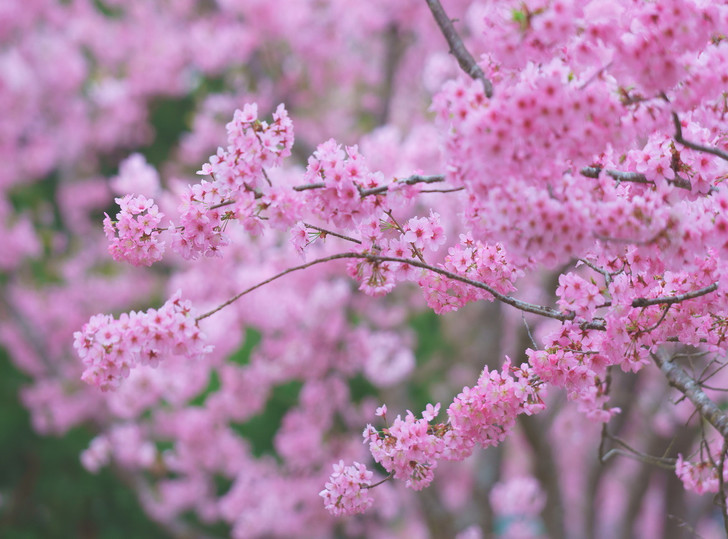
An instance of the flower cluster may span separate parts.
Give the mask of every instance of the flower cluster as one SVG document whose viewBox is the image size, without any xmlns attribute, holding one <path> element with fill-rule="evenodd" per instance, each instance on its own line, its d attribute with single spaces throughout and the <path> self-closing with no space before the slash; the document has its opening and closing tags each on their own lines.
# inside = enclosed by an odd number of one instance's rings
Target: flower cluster
<svg viewBox="0 0 728 539">
<path fill-rule="evenodd" d="M 341 460 L 333 465 L 334 471 L 331 475 L 323 490 L 318 494 L 324 499 L 326 509 L 332 514 L 337 516 L 344 515 L 351 515 L 364 512 L 372 506 L 374 500 L 369 489 L 372 482 L 373 472 L 367 470 L 365 466 L 357 462 L 349 466 L 343 465 L 345 461 Z"/>
<path fill-rule="evenodd" d="M 294 139 L 292 123 L 283 104 L 280 104 L 274 113 L 272 123 L 258 119 L 257 103 L 244 105 L 243 110 L 236 110 L 232 121 L 226 125 L 228 145 L 226 149 L 220 148 L 201 169 L 198 174 L 212 177 L 217 184 L 220 196 L 226 198 L 241 191 L 254 189 L 262 186 L 265 182 L 265 167 L 279 167 L 284 158 L 289 156 Z"/>
<path fill-rule="evenodd" d="M 374 460 L 383 466 L 394 478 L 404 480 L 407 487 L 418 491 L 429 485 L 434 477 L 434 471 L 445 449 L 444 433 L 446 429 L 442 426 L 431 426 L 429 422 L 439 413 L 440 404 L 433 406 L 429 405 L 422 418 L 417 420 L 410 410 L 403 419 L 398 415 L 391 426 L 378 431 L 372 425 L 368 425 L 364 432 L 365 441 L 369 441 L 369 447 Z"/>
<path fill-rule="evenodd" d="M 496 445 L 503 441 L 515 424 L 517 416 L 521 414 L 531 415 L 539 412 L 545 408 L 543 400 L 545 393 L 543 385 L 530 365 L 525 363 L 518 367 L 513 367 L 508 357 L 499 372 L 485 368 L 473 388 L 464 387 L 462 392 L 455 398 L 447 411 L 452 432 L 448 437 L 448 458 L 452 460 L 461 460 L 470 455 L 476 443 L 485 448 Z"/>
<path fill-rule="evenodd" d="M 403 235 L 402 239 L 420 251 L 436 251 L 445 241 L 444 229 L 440 223 L 440 216 L 432 211 L 429 217 L 415 217 L 409 220 L 403 228 Z"/>
<path fill-rule="evenodd" d="M 108 249 L 114 260 L 128 262 L 136 266 L 144 265 L 148 266 L 161 259 L 165 249 L 165 243 L 158 238 L 163 230 L 159 226 L 164 216 L 159 210 L 153 200 L 141 195 L 137 196 L 127 195 L 115 199 L 121 208 L 114 222 L 107 214 L 104 220 L 104 230 L 109 243 Z"/>
<path fill-rule="evenodd" d="M 204 335 L 197 326 L 192 313 L 190 303 L 181 299 L 179 291 L 159 309 L 151 309 L 145 312 L 123 313 L 117 321 L 110 315 L 99 314 L 92 317 L 81 330 L 74 333 L 74 347 L 86 367 L 81 378 L 87 383 L 98 386 L 103 390 L 116 389 L 124 378 L 128 377 L 131 369 L 141 364 L 155 367 L 168 356 L 185 356 L 191 360 L 204 355 L 210 351 L 210 346 L 205 344 Z"/>
<path fill-rule="evenodd" d="M 304 179 L 308 185 L 322 183 L 324 188 L 309 190 L 307 196 L 316 213 L 326 220 L 344 229 L 350 228 L 372 214 L 381 204 L 381 198 L 376 196 L 362 197 L 362 190 L 384 186 L 384 177 L 379 173 L 372 172 L 356 146 L 348 146 L 343 149 L 333 138 L 320 144 L 309 159 Z"/>
<path fill-rule="evenodd" d="M 604 147 L 606 142 L 619 139 L 619 102 L 602 84 L 583 87 L 583 81 L 575 80 L 570 66 L 559 60 L 553 60 L 547 64 L 522 70 L 504 82 L 504 88 L 491 99 L 485 98 L 481 86 L 471 81 L 454 81 L 446 85 L 432 104 L 444 129 L 449 133 L 445 143 L 450 175 L 454 183 L 476 190 L 501 185 L 504 177 L 528 178 L 530 183 L 545 182 L 564 173 L 562 163 L 570 161 L 580 162 L 592 158 L 595 149 Z"/>
<path fill-rule="evenodd" d="M 225 220 L 239 220 L 246 229 L 253 232 L 261 230 L 262 225 L 258 216 L 261 210 L 272 205 L 290 220 L 295 222 L 295 215 L 287 215 L 290 207 L 280 200 L 280 194 L 265 194 L 273 186 L 265 169 L 280 166 L 284 158 L 290 154 L 294 139 L 292 123 L 284 106 L 280 104 L 273 115 L 272 124 L 258 119 L 257 104 L 246 104 L 242 110 L 236 110 L 232 121 L 226 125 L 228 145 L 226 149 L 220 148 L 202 167 L 198 174 L 211 177 L 211 181 L 204 181 L 189 187 L 183 195 L 180 207 L 180 224 L 173 245 L 174 249 L 188 259 L 195 259 L 201 256 L 220 256 L 220 249 L 229 242 L 224 232 Z"/>
<path fill-rule="evenodd" d="M 542 399 L 545 394 L 542 384 L 527 363 L 514 368 L 508 358 L 500 372 L 484 370 L 474 388 L 465 387 L 447 410 L 448 423 L 433 423 L 440 410 L 440 404 L 428 404 L 419 420 L 410 410 L 403 419 L 399 414 L 391 425 L 380 430 L 368 424 L 363 434 L 373 458 L 394 478 L 405 481 L 406 486 L 415 490 L 420 490 L 428 486 L 434 478 L 434 472 L 441 459 L 460 461 L 471 455 L 476 443 L 485 448 L 502 442 L 514 425 L 518 415 L 524 413 L 529 415 L 540 412 L 545 406 Z M 341 514 L 341 506 L 330 503 L 336 482 L 340 480 L 343 463 L 339 463 L 322 496 L 327 499 L 327 509 L 334 514 Z M 376 409 L 376 415 L 386 419 L 386 405 Z M 348 492 L 352 492 L 351 497 L 359 494 L 355 484 Z"/>
<path fill-rule="evenodd" d="M 502 244 L 487 245 L 475 240 L 470 235 L 461 235 L 460 243 L 450 248 L 444 262 L 440 267 L 470 280 L 486 284 L 498 293 L 504 294 L 515 290 L 514 282 L 524 274 L 510 260 Z M 487 290 L 431 272 L 424 272 L 417 283 L 422 287 L 428 305 L 438 314 L 455 310 L 470 302 L 478 300 L 494 300 L 493 295 Z"/>
<path fill-rule="evenodd" d="M 586 280 L 578 275 L 570 272 L 559 276 L 559 286 L 556 291 L 556 294 L 559 298 L 557 303 L 561 309 L 567 312 L 572 311 L 578 316 L 587 320 L 591 318 L 595 309 L 604 303 L 598 286 L 592 282 Z"/>
<path fill-rule="evenodd" d="M 584 330 L 576 322 L 567 322 L 547 335 L 542 350 L 528 350 L 527 353 L 534 372 L 545 382 L 567 389 L 568 398 L 577 402 L 580 410 L 591 419 L 599 421 L 607 421 L 619 410 L 606 408 L 608 397 L 605 380 L 607 367 L 610 363 L 609 359 L 600 351 L 604 338 L 603 332 Z"/>
<path fill-rule="evenodd" d="M 615 62 L 617 69 L 627 77 L 637 82 L 644 91 L 651 94 L 671 88 L 686 74 L 679 60 L 684 53 L 704 47 L 709 41 L 713 33 L 719 30 L 720 23 L 717 8 L 709 3 L 698 3 L 688 0 L 672 0 L 668 2 L 638 4 L 638 8 L 632 13 L 630 31 L 622 35 L 616 42 L 616 53 Z"/>
<path fill-rule="evenodd" d="M 675 472 L 677 476 L 682 482 L 686 490 L 701 494 L 708 492 L 713 493 L 718 492 L 720 483 L 717 470 L 713 463 L 703 461 L 696 463 L 685 460 L 682 454 L 678 454 L 677 460 L 675 464 Z M 728 481 L 728 470 L 723 471 L 724 481 Z"/>
</svg>

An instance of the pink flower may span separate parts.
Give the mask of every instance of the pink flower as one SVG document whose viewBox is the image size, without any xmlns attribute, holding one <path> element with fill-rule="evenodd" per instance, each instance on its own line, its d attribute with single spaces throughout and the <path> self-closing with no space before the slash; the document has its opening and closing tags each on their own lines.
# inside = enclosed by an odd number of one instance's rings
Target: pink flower
<svg viewBox="0 0 728 539">
<path fill-rule="evenodd" d="M 364 465 L 357 462 L 350 466 L 344 466 L 345 461 L 341 460 L 333 466 L 334 470 L 323 490 L 318 494 L 323 498 L 326 509 L 335 516 L 350 515 L 364 512 L 371 507 L 374 501 L 368 488 L 371 483 L 373 475 Z"/>
</svg>

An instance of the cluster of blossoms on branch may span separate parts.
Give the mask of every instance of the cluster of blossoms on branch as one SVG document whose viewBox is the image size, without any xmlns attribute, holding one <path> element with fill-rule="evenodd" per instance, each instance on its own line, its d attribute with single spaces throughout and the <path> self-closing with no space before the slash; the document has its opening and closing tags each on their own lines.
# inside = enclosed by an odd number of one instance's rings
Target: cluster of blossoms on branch
<svg viewBox="0 0 728 539">
<path fill-rule="evenodd" d="M 406 486 L 414 490 L 420 490 L 431 484 L 440 460 L 462 461 L 469 456 L 477 445 L 485 448 L 501 443 L 514 427 L 518 414 L 532 415 L 544 410 L 544 386 L 527 363 L 517 368 L 511 366 L 510 360 L 506 360 L 500 372 L 485 369 L 473 388 L 465 387 L 447 409 L 448 421 L 440 424 L 434 421 L 440 410 L 440 404 L 428 404 L 420 420 L 409 410 L 403 419 L 399 414 L 390 425 L 380 429 L 368 424 L 363 434 L 373 458 L 388 472 L 390 477 L 404 481 Z M 368 490 L 373 486 L 373 474 L 360 463 L 347 467 L 341 462 L 334 466 L 334 472 L 322 493 L 327 508 L 334 514 L 353 514 L 365 511 L 374 501 Z M 386 419 L 387 406 L 382 406 L 376 413 Z"/>
<path fill-rule="evenodd" d="M 74 333 L 74 345 L 85 366 L 82 378 L 87 383 L 99 386 L 103 390 L 117 389 L 124 378 L 128 377 L 132 369 L 141 365 L 158 366 L 160 360 L 175 356 L 180 356 L 193 360 L 204 356 L 211 351 L 194 318 L 190 302 L 182 299 L 180 290 L 160 308 L 141 312 L 124 313 L 116 320 L 110 315 L 96 314 L 78 331 Z"/>
<path fill-rule="evenodd" d="M 19 319 L 0 329 L 0 341 L 38 382 L 24 396 L 38 424 L 60 431 L 86 419 L 103 428 L 82 459 L 91 471 L 115 461 L 136 472 L 145 506 L 159 521 L 176 525 L 191 511 L 205 523 L 223 520 L 237 537 L 334 533 L 320 502 L 335 516 L 369 512 L 372 520 L 345 519 L 340 525 L 351 535 L 376 535 L 397 509 L 420 516 L 406 493 L 395 510 L 392 480 L 420 489 L 477 490 L 468 460 L 478 447 L 523 447 L 553 463 L 547 449 L 567 445 L 563 436 L 528 431 L 530 416 L 548 407 L 556 411 L 535 419 L 557 432 L 556 412 L 575 407 L 584 417 L 581 427 L 602 427 L 599 453 L 606 463 L 610 430 L 645 408 L 658 417 L 655 436 L 688 421 L 695 410 L 726 438 L 728 421 L 716 404 L 728 342 L 728 138 L 725 123 L 728 70 L 728 6 L 703 0 L 648 2 L 597 0 L 452 0 L 445 11 L 437 0 L 297 2 L 273 9 L 265 2 L 132 2 L 105 2 L 108 14 L 91 2 L 32 2 L 0 22 L 0 37 L 18 38 L 18 48 L 0 48 L 0 65 L 9 75 L 1 93 L 0 153 L 17 164 L 0 183 L 10 186 L 57 171 L 59 217 L 74 235 L 100 228 L 87 215 L 102 212 L 114 192 L 120 211 L 102 222 L 107 242 L 68 242 L 49 221 L 22 209 L 22 196 L 0 200 L 0 237 L 15 236 L 0 259 L 3 270 L 47 250 L 69 258 L 46 279 L 74 283 L 75 292 L 47 291 L 57 304 L 79 304 L 72 317 L 38 307 L 21 275 L 13 283 L 7 310 Z M 494 326 L 499 346 L 481 345 L 473 372 L 454 360 L 430 380 L 428 401 L 452 400 L 445 419 L 438 420 L 439 404 L 363 431 L 368 453 L 356 437 L 382 400 L 406 408 L 396 386 L 434 367 L 415 357 L 408 312 L 428 308 L 446 321 L 477 303 L 514 312 L 476 325 L 484 335 Z M 137 149 L 152 137 L 146 114 L 157 99 L 191 97 L 192 129 L 157 169 L 134 153 L 110 183 L 87 177 L 110 156 Z M 578 522 L 599 530 L 599 518 L 572 518 L 581 496 L 561 504 L 557 484 L 578 468 L 566 462 L 558 479 L 539 473 L 547 504 L 537 487 L 508 473 L 496 479 L 527 498 L 526 517 L 566 507 L 569 525 L 546 519 L 551 536 L 587 536 Z M 692 453 L 689 439 L 664 464 L 673 468 L 688 490 L 720 492 L 725 472 L 721 451 Z M 137 273 L 118 267 L 118 296 L 86 282 L 109 253 L 114 260 L 147 267 L 168 257 L 159 272 Z M 148 302 L 155 277 L 184 292 L 145 312 L 88 315 Z M 285 409 L 269 448 L 247 430 L 257 417 L 275 424 L 265 404 Z M 659 405 L 619 398 L 620 371 L 657 400 Z M 665 380 L 685 397 L 686 413 L 660 392 Z M 75 362 L 59 343 L 74 333 Z M 35 351 L 34 326 L 51 335 Z M 594 493 L 602 472 L 583 473 Z M 518 511 L 493 501 L 494 513 L 507 516 Z M 195 170 L 210 153 L 193 183 L 177 178 Z M 366 466 L 372 460 L 390 475 L 380 478 Z M 446 461 L 459 461 L 466 478 L 458 477 Z M 75 136 L 49 139 L 56 129 Z M 44 355 L 63 366 L 42 365 Z"/>
<path fill-rule="evenodd" d="M 161 232 L 159 226 L 164 216 L 154 202 L 143 195 L 136 196 L 126 195 L 125 197 L 115 199 L 120 208 L 114 222 L 107 214 L 104 220 L 104 230 L 109 243 L 109 252 L 116 261 L 125 261 L 134 265 L 144 265 L 148 266 L 162 259 L 165 247 L 164 242 L 159 240 Z"/>
</svg>

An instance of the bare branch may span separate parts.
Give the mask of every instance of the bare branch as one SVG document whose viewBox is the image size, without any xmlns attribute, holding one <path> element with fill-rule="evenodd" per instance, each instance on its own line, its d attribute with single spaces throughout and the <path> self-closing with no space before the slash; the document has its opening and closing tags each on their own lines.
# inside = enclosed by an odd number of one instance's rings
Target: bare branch
<svg viewBox="0 0 728 539">
<path fill-rule="evenodd" d="M 608 271 L 597 266 L 591 262 L 584 258 L 579 258 L 578 260 L 593 270 L 599 273 L 604 277 L 606 284 L 610 284 L 612 281 L 612 275 Z"/>
<path fill-rule="evenodd" d="M 702 145 L 683 139 L 682 127 L 679 118 L 675 112 L 673 112 L 672 117 L 676 132 L 674 137 L 677 142 L 691 149 L 698 151 L 712 154 L 717 156 L 727 161 L 728 161 L 728 153 L 717 148 Z"/>
<path fill-rule="evenodd" d="M 622 439 L 609 433 L 605 426 L 602 431 L 602 436 L 614 442 L 618 445 L 625 449 L 620 449 L 614 448 L 602 453 L 603 445 L 600 443 L 600 452 L 599 457 L 601 462 L 605 462 L 615 455 L 619 455 L 638 460 L 664 469 L 674 470 L 676 458 L 661 457 L 655 456 L 638 450 L 630 445 Z"/>
<path fill-rule="evenodd" d="M 456 187 L 458 188 L 444 189 L 424 189 L 419 191 L 419 193 L 448 193 L 461 191 L 465 189 L 464 187 Z"/>
<path fill-rule="evenodd" d="M 728 439 L 728 417 L 704 392 L 696 380 L 691 377 L 679 366 L 673 362 L 668 352 L 662 349 L 650 354 L 654 361 L 668 380 L 670 385 L 677 389 L 689 399 L 698 411 L 721 435 L 724 439 Z"/>
<path fill-rule="evenodd" d="M 523 311 L 562 321 L 573 320 L 574 312 L 564 313 L 551 308 L 530 303 L 500 293 L 487 284 L 467 278 L 438 267 L 432 266 L 418 260 L 395 257 L 383 256 L 365 253 L 346 252 L 340 253 L 317 259 L 301 265 L 289 268 L 271 277 L 252 286 L 228 300 L 219 306 L 199 316 L 194 320 L 199 321 L 208 317 L 236 301 L 243 296 L 257 289 L 290 273 L 308 268 L 318 264 L 343 259 L 359 259 L 366 260 L 372 263 L 393 262 L 406 264 L 436 273 L 453 280 L 458 281 L 489 292 L 497 300 Z"/>
<path fill-rule="evenodd" d="M 315 189 L 320 189 L 326 187 L 325 183 L 321 182 L 307 184 L 295 186 L 294 185 L 293 190 L 298 191 L 310 190 Z"/>
<path fill-rule="evenodd" d="M 641 330 L 645 332 L 650 332 L 657 328 L 665 319 L 668 312 L 672 304 L 666 304 L 660 317 L 656 323 L 654 325 L 644 329 L 645 330 Z"/>
<path fill-rule="evenodd" d="M 430 176 L 412 175 L 412 176 L 397 181 L 397 183 L 409 185 L 413 185 L 419 183 L 426 183 L 424 184 L 436 183 L 445 181 L 444 175 L 434 175 Z M 390 186 L 385 185 L 369 189 L 360 189 L 360 194 L 361 198 L 365 198 L 367 196 L 381 194 L 387 192 Z"/>
<path fill-rule="evenodd" d="M 489 99 L 493 94 L 493 87 L 491 81 L 485 77 L 484 73 L 471 54 L 465 47 L 452 22 L 445 12 L 439 0 L 426 0 L 429 7 L 435 19 L 450 47 L 450 51 L 457 60 L 462 70 L 474 80 L 480 80 L 484 88 L 485 94 Z"/>
<path fill-rule="evenodd" d="M 324 239 L 328 235 L 336 237 L 358 244 L 362 243 L 360 240 L 326 229 L 304 222 L 304 226 L 311 229 L 315 230 L 321 233 L 321 238 Z"/>
<path fill-rule="evenodd" d="M 360 488 L 367 489 L 374 488 L 380 485 L 393 478 L 394 477 L 394 473 L 392 472 L 381 480 L 375 483 L 368 485 L 362 485 L 362 487 Z"/>
<path fill-rule="evenodd" d="M 639 184 L 655 185 L 655 181 L 648 180 L 644 174 L 636 172 L 629 172 L 610 169 L 605 170 L 597 166 L 589 166 L 581 169 L 580 174 L 586 177 L 597 179 L 603 171 L 609 176 L 618 182 L 641 183 Z M 674 179 L 666 179 L 667 183 L 683 189 L 691 190 L 692 186 L 690 181 L 677 175 Z"/>
<path fill-rule="evenodd" d="M 637 298 L 632 301 L 632 307 L 644 307 L 653 305 L 664 304 L 668 305 L 677 303 L 705 295 L 718 289 L 718 284 L 716 281 L 715 283 L 695 291 L 685 293 L 673 296 L 666 296 L 649 299 L 645 298 Z"/>
<path fill-rule="evenodd" d="M 721 509 L 724 525 L 724 530 L 728 537 L 728 507 L 725 488 L 726 488 L 724 475 L 726 454 L 728 450 L 728 440 L 724 440 L 717 468 L 717 472 L 719 483 L 719 490 L 718 495 L 720 502 Z"/>
<path fill-rule="evenodd" d="M 413 185 L 419 183 L 424 183 L 428 184 L 432 183 L 445 182 L 445 175 L 419 175 L 415 174 L 406 178 L 396 180 L 396 183 L 409 185 Z M 360 194 L 362 198 L 371 195 L 382 194 L 388 191 L 390 187 L 389 185 L 385 185 L 369 189 L 360 189 Z M 319 182 L 315 183 L 293 186 L 293 190 L 298 191 L 321 189 L 326 187 L 325 182 Z"/>
</svg>

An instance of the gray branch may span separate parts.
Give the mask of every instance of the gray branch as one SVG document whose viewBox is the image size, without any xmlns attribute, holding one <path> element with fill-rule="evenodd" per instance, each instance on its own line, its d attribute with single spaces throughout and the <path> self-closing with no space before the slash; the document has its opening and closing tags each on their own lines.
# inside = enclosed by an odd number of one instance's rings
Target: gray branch
<svg viewBox="0 0 728 539">
<path fill-rule="evenodd" d="M 489 99 L 493 94 L 493 86 L 473 57 L 463 44 L 462 40 L 453 25 L 451 20 L 445 12 L 439 0 L 426 0 L 429 7 L 435 19 L 450 47 L 450 51 L 457 60 L 462 70 L 473 79 L 481 81 L 484 88 L 485 94 Z"/>
<path fill-rule="evenodd" d="M 696 409 L 721 435 L 724 439 L 728 440 L 728 417 L 705 393 L 697 381 L 690 376 L 678 365 L 673 362 L 670 354 L 663 349 L 659 349 L 656 353 L 650 353 L 654 361 L 666 378 L 671 386 L 677 389 L 689 399 Z"/>
</svg>

